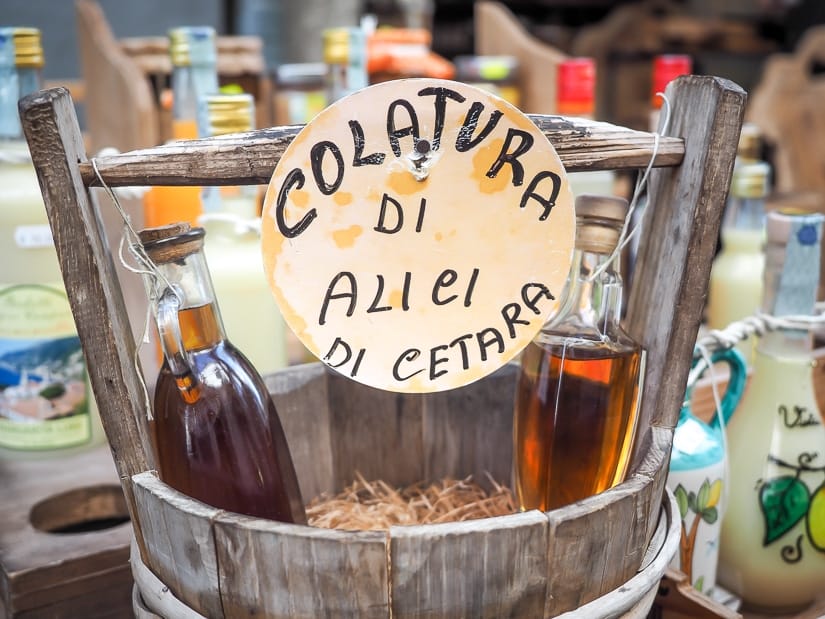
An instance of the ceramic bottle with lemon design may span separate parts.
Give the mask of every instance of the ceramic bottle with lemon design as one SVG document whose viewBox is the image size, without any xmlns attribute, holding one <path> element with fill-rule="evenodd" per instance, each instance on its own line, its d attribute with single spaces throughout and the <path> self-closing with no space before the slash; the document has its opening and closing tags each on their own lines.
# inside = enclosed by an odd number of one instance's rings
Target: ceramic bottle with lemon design
<svg viewBox="0 0 825 619">
<path fill-rule="evenodd" d="M 789 612 L 807 605 L 825 590 L 825 424 L 815 396 L 810 332 L 785 329 L 767 333 L 758 341 L 751 383 L 729 427 L 730 473 L 730 507 L 723 521 L 719 573 L 720 583 L 742 597 L 746 606 L 776 612 Z M 768 214 L 762 311 L 776 317 L 812 314 L 818 285 L 823 215 L 775 211 Z"/>
<path fill-rule="evenodd" d="M 717 414 L 707 424 L 690 411 L 691 387 L 687 392 L 674 435 L 668 483 L 677 500 L 682 526 L 680 550 L 671 564 L 685 573 L 695 588 L 706 593 L 710 592 L 715 586 L 722 516 L 726 507 L 725 495 L 727 490 L 727 466 L 723 424 L 727 424 L 742 395 L 746 378 L 746 367 L 742 355 L 734 349 L 716 351 L 712 356 L 713 363 L 724 362 L 730 367 L 730 377 Z"/>
</svg>

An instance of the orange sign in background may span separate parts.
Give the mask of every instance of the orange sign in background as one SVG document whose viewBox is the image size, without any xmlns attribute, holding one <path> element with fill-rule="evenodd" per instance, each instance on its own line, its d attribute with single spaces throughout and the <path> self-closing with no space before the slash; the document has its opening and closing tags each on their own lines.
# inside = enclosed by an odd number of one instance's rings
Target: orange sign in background
<svg viewBox="0 0 825 619">
<path fill-rule="evenodd" d="M 263 213 L 263 260 L 269 282 L 286 321 L 305 345 L 327 365 L 361 383 L 400 392 L 433 392 L 461 386 L 487 375 L 514 357 L 535 335 L 557 305 L 571 262 L 575 222 L 573 202 L 562 165 L 552 145 L 527 117 L 506 102 L 475 87 L 443 80 L 413 79 L 377 84 L 344 98 L 323 111 L 299 133 L 280 160 L 268 188 Z"/>
</svg>

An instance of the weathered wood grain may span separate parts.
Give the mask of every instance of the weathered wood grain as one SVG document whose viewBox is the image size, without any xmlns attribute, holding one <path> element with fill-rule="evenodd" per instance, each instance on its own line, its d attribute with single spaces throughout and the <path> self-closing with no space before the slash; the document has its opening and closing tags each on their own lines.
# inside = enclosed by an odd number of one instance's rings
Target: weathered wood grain
<svg viewBox="0 0 825 619">
<path fill-rule="evenodd" d="M 0 486 L 2 493 L 0 504 L 0 609 L 5 608 L 0 617 L 19 617 L 37 613 L 67 616 L 90 607 L 84 596 L 91 597 L 109 592 L 108 604 L 123 613 L 128 606 L 128 567 L 126 563 L 132 532 L 128 522 L 105 530 L 68 534 L 48 533 L 42 529 L 124 515 L 124 504 L 111 504 L 120 492 L 119 479 L 112 463 L 108 448 L 102 446 L 96 449 L 62 457 L 59 461 L 52 459 L 30 460 L 0 460 Z"/>
<path fill-rule="evenodd" d="M 330 370 L 327 374 L 328 401 L 333 460 L 336 490 L 341 490 L 355 479 L 355 473 L 359 472 L 367 479 L 381 479 L 391 485 L 406 486 L 424 479 L 422 397 L 414 393 L 408 398 L 403 394 L 380 390 L 357 383 Z"/>
<path fill-rule="evenodd" d="M 316 363 L 290 367 L 265 377 L 266 383 L 279 414 L 296 471 L 304 503 L 324 492 L 334 493 L 341 489 L 335 486 L 332 445 L 334 441 L 330 431 L 330 409 L 327 390 L 326 368 L 323 364 Z"/>
<path fill-rule="evenodd" d="M 545 515 L 536 510 L 516 515 L 437 525 L 391 527 L 390 532 L 393 619 L 448 619 L 464 617 L 499 619 L 508 618 L 542 618 L 546 594 L 546 576 L 550 562 L 547 554 L 548 524 Z"/>
<path fill-rule="evenodd" d="M 425 468 L 422 479 L 437 480 L 448 476 L 461 477 L 472 475 L 474 481 L 489 489 L 487 474 L 497 483 L 511 485 L 513 445 L 512 436 L 515 379 L 518 369 L 517 364 L 508 364 L 495 373 L 465 388 L 427 395 L 424 401 L 423 439 Z"/>
<path fill-rule="evenodd" d="M 137 506 L 137 515 L 146 551 L 144 555 L 146 564 L 180 601 L 202 614 L 213 619 L 224 617 L 220 596 L 218 567 L 212 522 L 221 511 L 194 500 L 176 491 L 160 481 L 154 472 L 146 472 L 133 476 L 132 480 Z"/>
<path fill-rule="evenodd" d="M 302 126 L 288 126 L 205 139 L 178 141 L 153 148 L 96 158 L 98 168 L 105 182 L 111 186 L 150 185 L 211 185 L 268 184 L 276 164 Z M 647 165 L 653 153 L 654 138 L 652 134 L 580 118 L 531 115 L 531 119 L 547 135 L 567 170 L 574 171 L 642 167 Z M 679 164 L 684 152 L 684 141 L 679 138 L 662 138 L 655 161 L 656 166 L 671 166 Z M 89 163 L 80 162 L 80 173 L 87 187 L 100 184 Z"/>
<path fill-rule="evenodd" d="M 91 383 L 118 473 L 126 479 L 151 467 L 146 437 L 141 433 L 139 420 L 147 415 L 145 395 L 135 363 L 135 344 L 102 223 L 79 176 L 78 163 L 87 160 L 72 101 L 66 89 L 58 88 L 29 95 L 20 101 L 21 123 L 29 145 L 49 218 L 67 293 L 90 372 Z"/>
<path fill-rule="evenodd" d="M 679 167 L 653 171 L 649 195 L 627 314 L 628 330 L 647 350 L 647 367 L 639 426 L 642 437 L 650 423 L 672 427 L 676 423 L 683 398 L 694 345 L 704 306 L 711 265 L 735 156 L 746 96 L 741 87 L 721 78 L 690 76 L 672 81 L 666 92 L 673 106 L 669 134 L 685 136 L 685 158 Z"/>
<path fill-rule="evenodd" d="M 390 619 L 387 553 L 387 535 L 383 532 L 349 532 L 286 524 L 227 514 L 215 519 L 215 534 L 221 581 L 222 600 L 227 618 L 312 619 L 323 617 L 346 619 Z"/>
</svg>

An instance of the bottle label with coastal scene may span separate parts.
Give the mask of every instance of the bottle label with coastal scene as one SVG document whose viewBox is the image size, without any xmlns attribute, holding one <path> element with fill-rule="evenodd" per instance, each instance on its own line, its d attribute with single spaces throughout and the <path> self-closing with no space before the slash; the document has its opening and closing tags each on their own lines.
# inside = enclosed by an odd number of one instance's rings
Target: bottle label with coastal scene
<svg viewBox="0 0 825 619">
<path fill-rule="evenodd" d="M 66 295 L 61 288 L 42 285 L 0 286 L 0 447 L 19 450 L 47 450 L 87 444 L 92 437 L 85 362 Z"/>
</svg>

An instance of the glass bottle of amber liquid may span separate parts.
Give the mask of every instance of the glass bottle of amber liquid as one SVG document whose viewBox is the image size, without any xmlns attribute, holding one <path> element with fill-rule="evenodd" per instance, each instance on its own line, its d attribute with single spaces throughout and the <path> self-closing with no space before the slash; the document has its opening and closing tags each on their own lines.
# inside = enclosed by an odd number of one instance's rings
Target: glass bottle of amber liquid
<svg viewBox="0 0 825 619">
<path fill-rule="evenodd" d="M 157 464 L 161 479 L 181 492 L 215 507 L 249 515 L 287 522 L 305 523 L 305 515 L 295 472 L 278 414 L 262 379 L 246 357 L 227 340 L 203 252 L 204 230 L 184 223 L 141 231 L 142 246 L 157 267 L 158 275 L 148 282 L 164 358 L 155 388 L 154 421 Z"/>
<path fill-rule="evenodd" d="M 560 309 L 522 353 L 515 404 L 514 429 L 515 476 L 517 496 L 521 509 L 549 510 L 569 504 L 612 487 L 623 480 L 628 467 L 635 427 L 644 357 L 643 350 L 620 326 L 622 281 L 611 260 L 628 208 L 627 201 L 620 198 L 584 194 L 576 199 L 577 231 L 574 256 Z"/>
</svg>

